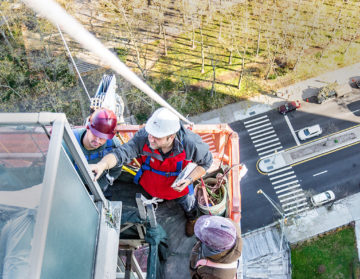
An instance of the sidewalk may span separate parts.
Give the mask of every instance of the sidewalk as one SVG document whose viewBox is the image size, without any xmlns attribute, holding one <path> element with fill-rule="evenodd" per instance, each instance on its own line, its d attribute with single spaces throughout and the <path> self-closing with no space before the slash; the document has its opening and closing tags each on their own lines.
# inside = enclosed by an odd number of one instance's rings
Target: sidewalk
<svg viewBox="0 0 360 279">
<path fill-rule="evenodd" d="M 292 219 L 294 224 L 287 225 L 284 230 L 287 240 L 291 243 L 295 243 L 307 240 L 308 239 L 319 234 L 323 233 L 348 224 L 351 222 L 355 222 L 355 229 L 359 261 L 360 259 L 360 193 L 358 193 L 337 201 L 328 209 L 324 206 L 313 209 L 300 214 L 298 218 Z"/>
<path fill-rule="evenodd" d="M 286 87 L 282 88 L 277 91 L 277 96 L 273 95 L 259 95 L 249 99 L 249 100 L 228 105 L 218 109 L 188 118 L 196 124 L 210 124 L 231 123 L 236 121 L 245 119 L 250 117 L 270 110 L 276 108 L 285 101 L 292 100 L 290 101 L 297 100 L 303 101 L 317 94 L 318 90 L 329 83 L 336 81 L 340 84 L 349 84 L 352 77 L 360 77 L 360 63 L 359 63 L 320 75 Z"/>
</svg>

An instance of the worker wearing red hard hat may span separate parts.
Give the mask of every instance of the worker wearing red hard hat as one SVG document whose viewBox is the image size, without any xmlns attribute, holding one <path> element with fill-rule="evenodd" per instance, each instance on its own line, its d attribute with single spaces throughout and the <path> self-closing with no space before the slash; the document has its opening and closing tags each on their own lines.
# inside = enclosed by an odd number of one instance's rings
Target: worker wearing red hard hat
<svg viewBox="0 0 360 279">
<path fill-rule="evenodd" d="M 73 132 L 89 164 L 94 164 L 100 161 L 105 156 L 110 153 L 121 144 L 118 138 L 114 137 L 116 133 L 117 119 L 116 115 L 111 110 L 103 108 L 94 111 L 92 115 L 89 118 L 86 128 L 74 129 Z M 121 166 L 116 166 L 106 170 L 102 176 L 97 180 L 104 193 L 105 197 L 110 198 L 111 194 L 109 187 L 113 182 L 121 173 Z"/>
<path fill-rule="evenodd" d="M 238 259 L 240 258 L 242 249 L 242 243 L 239 225 L 230 219 L 218 216 L 203 215 L 195 222 L 195 235 L 199 240 L 193 248 L 190 258 L 190 271 L 192 279 L 198 279 L 202 278 L 211 279 L 235 279 L 238 265 Z"/>
</svg>

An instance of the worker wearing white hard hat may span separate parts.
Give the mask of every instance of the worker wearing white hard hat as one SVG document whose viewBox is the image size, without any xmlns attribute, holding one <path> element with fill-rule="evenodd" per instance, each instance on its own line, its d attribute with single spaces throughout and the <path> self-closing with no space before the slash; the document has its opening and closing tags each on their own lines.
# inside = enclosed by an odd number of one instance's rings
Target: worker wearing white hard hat
<svg viewBox="0 0 360 279">
<path fill-rule="evenodd" d="M 197 206 L 195 197 L 193 193 L 193 182 L 203 176 L 212 163 L 212 156 L 208 145 L 202 141 L 200 136 L 187 129 L 182 126 L 179 119 L 176 115 L 166 108 L 159 108 L 152 115 L 147 122 L 144 128 L 139 130 L 130 141 L 115 149 L 113 153 L 106 155 L 100 162 L 95 165 L 91 165 L 92 170 L 97 174 L 96 177 L 99 177 L 103 171 L 116 165 L 121 165 L 128 162 L 133 158 L 137 158 L 141 164 L 141 167 L 134 179 L 135 183 L 140 184 L 150 196 L 168 200 L 175 200 L 184 209 L 187 220 L 186 227 L 186 234 L 189 236 L 193 235 L 193 229 L 195 221 L 197 217 Z M 194 163 L 198 166 L 187 177 L 176 182 L 175 181 L 181 172 L 190 162 Z"/>
</svg>

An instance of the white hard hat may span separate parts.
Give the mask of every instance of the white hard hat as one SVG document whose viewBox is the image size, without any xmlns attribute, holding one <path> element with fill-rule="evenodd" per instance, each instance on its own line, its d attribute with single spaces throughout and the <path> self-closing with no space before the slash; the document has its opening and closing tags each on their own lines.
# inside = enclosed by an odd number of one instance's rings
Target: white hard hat
<svg viewBox="0 0 360 279">
<path fill-rule="evenodd" d="M 180 129 L 180 121 L 178 117 L 176 115 L 166 108 L 158 108 L 149 119 L 146 124 L 145 129 L 148 133 L 155 137 L 160 138 L 174 134 Z"/>
</svg>

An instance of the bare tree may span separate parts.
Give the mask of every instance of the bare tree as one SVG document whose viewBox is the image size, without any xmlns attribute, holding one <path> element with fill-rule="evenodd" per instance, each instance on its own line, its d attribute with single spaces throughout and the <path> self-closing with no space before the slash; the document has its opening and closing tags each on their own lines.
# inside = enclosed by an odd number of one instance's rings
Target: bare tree
<svg viewBox="0 0 360 279">
<path fill-rule="evenodd" d="M 200 43 L 201 47 L 201 74 L 204 74 L 205 72 L 205 55 L 204 38 L 202 28 L 202 24 L 200 24 L 200 35 L 201 39 Z"/>
</svg>

